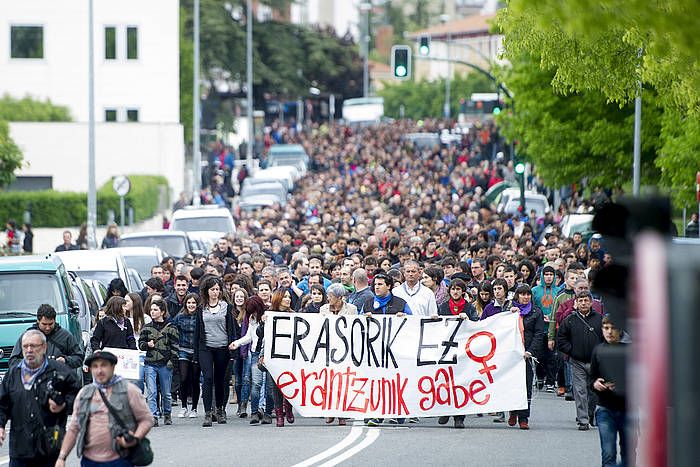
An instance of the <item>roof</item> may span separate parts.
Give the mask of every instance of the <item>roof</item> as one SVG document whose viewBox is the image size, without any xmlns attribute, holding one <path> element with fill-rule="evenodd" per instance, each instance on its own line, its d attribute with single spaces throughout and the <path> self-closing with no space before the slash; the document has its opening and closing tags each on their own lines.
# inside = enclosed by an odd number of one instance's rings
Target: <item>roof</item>
<svg viewBox="0 0 700 467">
<path fill-rule="evenodd" d="M 0 272 L 15 272 L 38 271 L 56 271 L 58 267 L 62 264 L 60 258 L 50 254 L 48 255 L 14 256 L 0 258 Z"/>
<path fill-rule="evenodd" d="M 174 211 L 173 215 L 173 219 L 193 218 L 208 217 L 232 217 L 230 211 L 226 208 L 218 206 L 215 208 L 208 208 L 210 207 L 202 208 L 188 207 Z"/>
<path fill-rule="evenodd" d="M 187 235 L 184 231 L 164 230 L 156 230 L 152 231 L 144 231 L 135 233 L 125 234 L 120 237 L 122 239 L 134 238 L 149 237 L 187 237 Z"/>
<path fill-rule="evenodd" d="M 454 39 L 465 37 L 484 36 L 493 35 L 490 33 L 491 21 L 496 17 L 494 13 L 489 15 L 474 15 L 448 22 L 436 25 L 432 27 L 407 34 L 408 38 L 416 39 L 422 36 L 430 35 L 432 40 L 444 40 L 449 32 Z"/>
</svg>

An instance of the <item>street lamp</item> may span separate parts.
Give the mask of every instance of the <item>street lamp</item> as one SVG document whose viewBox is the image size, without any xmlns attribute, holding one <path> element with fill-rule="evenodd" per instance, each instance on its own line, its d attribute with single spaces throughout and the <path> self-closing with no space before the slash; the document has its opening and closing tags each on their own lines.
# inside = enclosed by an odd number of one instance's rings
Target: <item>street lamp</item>
<svg viewBox="0 0 700 467">
<path fill-rule="evenodd" d="M 368 97 L 369 93 L 369 77 L 368 66 L 369 44 L 370 39 L 369 32 L 369 13 L 372 8 L 372 4 L 368 2 L 364 2 L 360 4 L 360 10 L 364 16 L 364 26 L 362 34 L 363 56 L 363 97 Z"/>
<path fill-rule="evenodd" d="M 451 91 L 450 87 L 451 83 L 451 58 L 450 54 L 451 38 L 451 33 L 448 28 L 447 33 L 446 45 L 447 67 L 447 73 L 445 87 L 444 117 L 449 120 L 451 116 L 450 102 L 451 96 Z M 441 22 L 445 24 L 449 21 L 450 17 L 446 14 L 442 14 L 440 17 Z"/>
</svg>

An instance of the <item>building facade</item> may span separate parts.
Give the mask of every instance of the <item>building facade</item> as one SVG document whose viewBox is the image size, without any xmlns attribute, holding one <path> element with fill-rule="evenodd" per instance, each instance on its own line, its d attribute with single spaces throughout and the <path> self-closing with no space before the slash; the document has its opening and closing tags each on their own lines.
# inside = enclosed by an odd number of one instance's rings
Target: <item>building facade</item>
<svg viewBox="0 0 700 467">
<path fill-rule="evenodd" d="M 93 26 L 94 42 L 94 109 L 96 123 L 96 169 L 98 186 L 119 173 L 144 173 L 165 175 L 170 179 L 174 190 L 182 190 L 184 183 L 184 152 L 183 131 L 179 121 L 179 0 L 94 0 Z M 55 104 L 68 107 L 73 119 L 71 123 L 11 123 L 11 134 L 24 153 L 26 165 L 17 176 L 51 177 L 51 189 L 81 191 L 87 190 L 87 124 L 89 117 L 88 93 L 89 59 L 89 24 L 88 1 L 62 0 L 0 0 L 0 93 L 19 98 L 26 96 L 50 100 Z M 52 150 L 52 156 L 45 155 L 46 149 Z"/>
</svg>

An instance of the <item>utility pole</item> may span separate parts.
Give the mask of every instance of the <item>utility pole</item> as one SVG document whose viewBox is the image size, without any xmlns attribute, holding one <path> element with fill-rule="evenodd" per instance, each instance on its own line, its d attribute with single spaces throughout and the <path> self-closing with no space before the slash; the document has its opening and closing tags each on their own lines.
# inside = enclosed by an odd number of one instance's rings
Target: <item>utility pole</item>
<svg viewBox="0 0 700 467">
<path fill-rule="evenodd" d="M 364 25 L 362 34 L 363 60 L 363 97 L 369 97 L 369 78 L 368 61 L 370 37 L 369 32 L 369 13 L 372 7 L 371 3 L 365 2 L 360 4 L 360 9 L 364 15 L 363 19 Z"/>
<path fill-rule="evenodd" d="M 200 145 L 200 97 L 199 70 L 200 66 L 199 55 L 200 4 L 199 0 L 194 0 L 194 30 L 193 34 L 194 52 L 193 77 L 193 205 L 199 206 L 201 201 L 201 186 L 202 176 L 201 169 L 202 161 Z"/>
<path fill-rule="evenodd" d="M 445 87 L 445 95 L 444 114 L 445 118 L 449 120 L 451 116 L 450 99 L 451 101 L 451 64 L 451 34 L 448 30 L 447 35 L 446 51 L 447 53 L 447 73 Z"/>
<path fill-rule="evenodd" d="M 641 152 L 641 136 L 642 100 L 641 96 L 642 88 L 642 81 L 638 79 L 635 101 L 634 139 L 633 154 L 633 196 L 639 196 L 640 192 Z M 639 49 L 637 58 L 641 60 L 643 52 L 643 49 Z"/>
<path fill-rule="evenodd" d="M 97 247 L 96 234 L 97 213 L 96 212 L 96 187 L 95 148 L 95 128 L 94 97 L 94 7 L 93 0 L 89 0 L 89 69 L 88 86 L 89 100 L 88 133 L 89 137 L 88 160 L 88 187 L 87 210 L 87 234 L 88 248 L 93 249 Z"/>
<path fill-rule="evenodd" d="M 253 66 L 252 55 L 253 39 L 252 35 L 253 19 L 253 15 L 252 0 L 247 0 L 246 31 L 246 59 L 247 103 L 248 140 L 246 147 L 246 162 L 249 173 L 252 173 L 253 167 L 253 149 L 254 141 L 253 98 Z"/>
</svg>

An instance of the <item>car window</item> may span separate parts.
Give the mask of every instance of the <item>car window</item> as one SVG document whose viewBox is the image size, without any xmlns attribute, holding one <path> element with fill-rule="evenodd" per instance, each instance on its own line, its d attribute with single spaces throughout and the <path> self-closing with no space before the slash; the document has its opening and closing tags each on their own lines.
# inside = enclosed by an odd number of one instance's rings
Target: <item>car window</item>
<svg viewBox="0 0 700 467">
<path fill-rule="evenodd" d="M 156 246 L 165 252 L 170 256 L 180 258 L 186 255 L 188 251 L 187 246 L 187 241 L 185 238 L 178 236 L 140 236 L 136 237 L 121 238 L 118 245 L 121 247 L 134 247 L 139 246 L 152 247 Z"/>
<path fill-rule="evenodd" d="M 196 217 L 173 219 L 171 230 L 186 231 L 184 232 L 197 231 L 233 232 L 231 220 L 225 217 L 210 217 Z"/>
<path fill-rule="evenodd" d="M 10 273 L 0 275 L 0 315 L 16 312 L 36 314 L 38 307 L 45 303 L 53 306 L 57 313 L 67 312 L 61 290 L 62 286 L 53 273 L 34 273 L 16 274 Z M 68 284 L 68 292 L 72 295 L 72 290 Z"/>
</svg>

